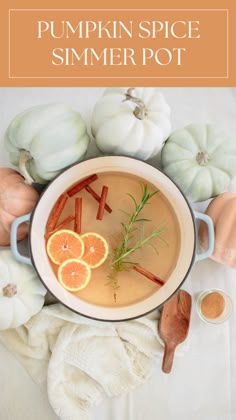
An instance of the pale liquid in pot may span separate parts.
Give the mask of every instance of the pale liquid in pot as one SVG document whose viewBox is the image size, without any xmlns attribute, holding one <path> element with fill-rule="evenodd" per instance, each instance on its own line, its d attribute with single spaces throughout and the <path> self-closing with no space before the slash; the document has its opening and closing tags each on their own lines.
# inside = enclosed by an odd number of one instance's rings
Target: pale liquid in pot
<svg viewBox="0 0 236 420">
<path fill-rule="evenodd" d="M 83 198 L 82 217 L 82 227 L 81 234 L 88 232 L 95 232 L 100 234 L 106 239 L 111 250 L 120 244 L 122 227 L 121 222 L 127 223 L 128 219 L 119 209 L 130 213 L 134 211 L 134 205 L 132 200 L 126 193 L 132 194 L 139 204 L 142 194 L 142 187 L 145 183 L 152 191 L 157 190 L 139 177 L 112 172 L 98 175 L 98 180 L 90 185 L 100 196 L 103 184 L 109 187 L 106 203 L 113 209 L 112 213 L 104 212 L 103 221 L 96 220 L 98 205 L 97 201 L 84 189 L 69 199 L 60 218 L 59 223 L 68 215 L 74 214 L 74 199 L 78 196 Z M 130 255 L 131 260 L 137 262 L 144 268 L 157 276 L 164 281 L 167 281 L 177 262 L 180 246 L 180 232 L 178 222 L 172 206 L 160 190 L 144 208 L 139 216 L 152 220 L 144 223 L 144 231 L 145 237 L 151 234 L 163 221 L 166 229 L 162 236 L 166 243 L 156 237 L 149 242 L 156 247 L 157 252 L 148 245 Z M 93 270 L 90 282 L 83 290 L 73 293 L 83 300 L 96 305 L 111 307 L 125 306 L 136 303 L 145 299 L 157 291 L 160 287 L 134 270 L 124 271 L 118 274 L 119 289 L 117 291 L 117 302 L 114 301 L 114 293 L 111 286 L 106 285 L 110 280 L 106 277 L 110 274 L 109 257 L 103 265 Z M 51 263 L 55 274 L 57 273 L 57 266 Z M 73 222 L 65 227 L 73 230 Z M 137 232 L 137 239 L 141 238 Z"/>
</svg>

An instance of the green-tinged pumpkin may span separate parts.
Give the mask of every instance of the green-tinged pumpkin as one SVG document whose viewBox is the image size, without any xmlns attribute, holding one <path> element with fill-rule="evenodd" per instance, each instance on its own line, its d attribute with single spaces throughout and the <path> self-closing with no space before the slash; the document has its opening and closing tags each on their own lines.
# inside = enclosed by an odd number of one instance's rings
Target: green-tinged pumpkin
<svg viewBox="0 0 236 420">
<path fill-rule="evenodd" d="M 44 303 L 44 298 L 46 291 L 39 279 L 33 267 L 16 261 L 12 255 L 11 251 L 7 249 L 0 251 L 0 330 L 4 330 L 17 327 L 25 323 L 34 315 L 41 310 Z"/>
<path fill-rule="evenodd" d="M 42 183 L 46 183 L 51 180 L 64 169 L 72 164 L 81 160 L 86 153 L 89 143 L 89 138 L 84 121 L 79 113 L 72 110 L 69 106 L 62 104 L 48 104 L 34 107 L 21 113 L 14 118 L 6 131 L 5 146 L 9 153 L 9 157 L 12 164 L 18 167 L 22 175 L 29 184 L 35 182 Z"/>
<path fill-rule="evenodd" d="M 134 157 L 144 160 L 150 159 L 159 153 L 170 133 L 171 128 L 170 117 L 170 108 L 162 94 L 158 90 L 151 88 L 137 88 L 133 89 L 121 88 L 108 88 L 97 102 L 93 111 L 91 124 L 92 132 L 99 150 L 106 154 L 122 155 Z"/>
<path fill-rule="evenodd" d="M 227 190 L 232 179 L 236 174 L 236 144 L 235 139 L 228 137 L 223 133 L 214 125 L 191 124 L 183 128 L 179 129 L 172 133 L 166 142 L 162 150 L 161 159 L 163 171 L 177 184 L 190 201 L 195 202 L 203 201 L 215 196 Z"/>
</svg>

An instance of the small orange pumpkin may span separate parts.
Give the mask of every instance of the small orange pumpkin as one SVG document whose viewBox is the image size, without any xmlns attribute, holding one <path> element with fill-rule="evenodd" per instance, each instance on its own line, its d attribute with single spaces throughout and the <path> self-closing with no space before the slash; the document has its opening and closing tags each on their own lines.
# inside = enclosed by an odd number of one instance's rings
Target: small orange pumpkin
<svg viewBox="0 0 236 420">
<path fill-rule="evenodd" d="M 39 197 L 38 192 L 31 186 L 25 184 L 24 179 L 17 171 L 9 168 L 0 168 L 0 246 L 8 246 L 10 243 L 10 231 L 12 223 L 16 217 L 19 217 L 32 211 Z M 24 239 L 28 233 L 28 226 L 26 222 L 19 226 L 17 238 L 19 240 Z"/>
<path fill-rule="evenodd" d="M 229 192 L 224 192 L 212 200 L 206 209 L 205 213 L 210 216 L 214 224 L 215 238 L 215 242 L 214 251 L 211 258 L 220 263 L 236 268 L 236 194 Z M 200 246 L 203 251 L 207 248 L 208 236 L 206 227 L 204 223 L 201 223 L 199 229 Z"/>
</svg>

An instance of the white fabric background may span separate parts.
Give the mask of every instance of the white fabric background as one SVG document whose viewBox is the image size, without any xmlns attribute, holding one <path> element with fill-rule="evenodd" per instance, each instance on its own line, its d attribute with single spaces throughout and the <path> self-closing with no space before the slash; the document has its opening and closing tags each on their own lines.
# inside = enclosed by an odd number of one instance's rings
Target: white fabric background
<svg viewBox="0 0 236 420">
<path fill-rule="evenodd" d="M 193 306 L 188 349 L 182 356 L 175 358 L 172 372 L 168 376 L 161 372 L 161 361 L 154 363 L 152 376 L 137 389 L 125 395 L 107 400 L 93 410 L 92 420 L 190 420 L 236 420 L 236 348 L 236 271 L 212 261 L 208 260 L 196 263 L 184 286 L 193 296 Z M 173 130 L 191 122 L 215 123 L 222 127 L 229 135 L 236 137 L 236 89 L 231 88 L 167 88 L 161 89 L 171 107 Z M 46 396 L 36 385 L 12 355 L 0 345 L 0 420 L 53 420 L 57 418 L 51 409 Z M 3 135 L 11 119 L 19 112 L 33 105 L 51 102 L 67 102 L 80 112 L 89 126 L 91 113 L 93 105 L 104 89 L 101 88 L 0 88 L 0 166 L 9 166 L 6 154 L 2 147 Z M 195 308 L 197 295 L 202 289 L 218 287 L 229 293 L 234 301 L 235 309 L 231 318 L 227 323 L 219 325 L 209 325 L 199 319 Z M 204 210 L 208 203 L 203 203 L 193 206 L 199 210 Z M 234 180 L 230 188 L 236 192 L 236 180 Z"/>
</svg>

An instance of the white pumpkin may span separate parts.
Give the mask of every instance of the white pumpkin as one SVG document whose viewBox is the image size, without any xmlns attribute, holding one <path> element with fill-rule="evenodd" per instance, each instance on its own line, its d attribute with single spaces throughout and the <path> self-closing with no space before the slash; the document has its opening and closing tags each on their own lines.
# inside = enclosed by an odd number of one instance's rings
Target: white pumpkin
<svg viewBox="0 0 236 420">
<path fill-rule="evenodd" d="M 92 114 L 91 129 L 97 145 L 100 151 L 107 154 L 125 155 L 146 160 L 151 158 L 158 154 L 170 133 L 171 128 L 170 119 L 170 108 L 161 93 L 152 88 L 137 88 L 133 89 L 121 88 L 109 88 L 105 90 L 104 94 L 98 101 L 95 106 Z"/>
<path fill-rule="evenodd" d="M 65 168 L 82 159 L 89 145 L 89 137 L 87 133 L 85 124 L 80 114 L 64 104 L 51 104 L 47 105 L 36 106 L 23 112 L 15 117 L 10 124 L 6 132 L 5 146 L 9 153 L 9 157 L 12 164 L 19 167 L 19 170 L 29 184 L 33 182 L 45 183 L 51 180 Z"/>
<path fill-rule="evenodd" d="M 236 140 L 228 137 L 214 125 L 195 124 L 191 124 L 183 128 L 179 129 L 172 133 L 166 142 L 162 150 L 161 159 L 163 171 L 177 184 L 190 201 L 195 202 L 203 201 L 215 196 L 228 189 L 232 177 L 236 175 Z"/>
<path fill-rule="evenodd" d="M 16 261 L 8 248 L 4 250 L 0 250 L 0 326 L 0 330 L 15 328 L 25 323 L 43 307 L 46 291 L 39 279 L 33 267 Z"/>
</svg>

